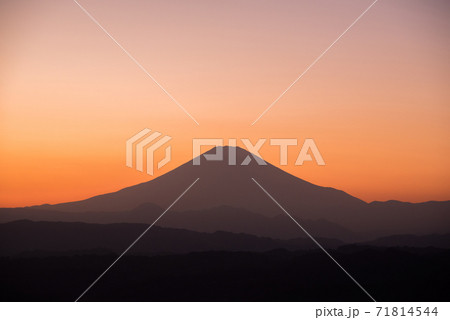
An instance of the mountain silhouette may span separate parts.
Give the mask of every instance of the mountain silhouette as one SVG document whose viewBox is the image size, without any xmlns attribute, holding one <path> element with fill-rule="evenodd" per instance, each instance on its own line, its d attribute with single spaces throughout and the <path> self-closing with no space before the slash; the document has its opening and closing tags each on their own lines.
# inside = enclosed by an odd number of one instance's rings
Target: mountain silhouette
<svg viewBox="0 0 450 320">
<path fill-rule="evenodd" d="M 109 212 L 131 210 L 144 203 L 152 203 L 164 208 L 168 207 L 195 179 L 201 178 L 196 185 L 180 203 L 184 210 L 200 210 L 227 205 L 238 208 L 244 208 L 250 211 L 270 216 L 279 215 L 279 208 L 266 199 L 252 179 L 254 178 L 269 187 L 282 188 L 283 198 L 296 198 L 297 208 L 307 211 L 318 209 L 342 207 L 342 208 L 351 207 L 364 204 L 364 202 L 342 191 L 331 188 L 317 186 L 287 173 L 269 163 L 262 165 L 257 164 L 254 159 L 254 155 L 239 147 L 216 147 L 201 155 L 200 165 L 194 165 L 192 160 L 186 163 L 168 173 L 150 181 L 123 189 L 112 193 L 96 196 L 85 200 L 54 205 L 45 205 L 41 208 L 50 208 L 54 210 L 70 212 L 97 211 L 105 211 Z M 223 149 L 224 161 L 207 161 L 203 155 L 215 153 L 219 148 Z M 228 165 L 228 157 L 230 150 L 235 150 L 238 165 Z M 247 157 L 253 160 L 247 165 L 239 165 Z"/>
<path fill-rule="evenodd" d="M 206 154 L 222 151 L 225 159 L 221 161 L 207 161 L 204 153 L 200 157 L 200 165 L 195 165 L 190 161 L 171 171 L 155 179 L 114 192 L 93 197 L 85 200 L 52 205 L 45 205 L 27 208 L 0 209 L 0 221 L 4 222 L 22 219 L 57 221 L 73 221 L 103 223 L 121 222 L 152 223 L 196 178 L 200 179 L 158 224 L 162 226 L 180 228 L 202 232 L 225 231 L 245 233 L 286 239 L 305 235 L 294 223 L 256 184 L 252 179 L 257 181 L 300 223 L 311 230 L 317 236 L 334 238 L 346 241 L 359 240 L 371 240 L 379 237 L 400 234 L 413 234 L 420 235 L 450 232 L 450 201 L 437 202 L 435 201 L 416 204 L 396 201 L 378 202 L 367 203 L 342 191 L 332 188 L 318 186 L 294 176 L 270 164 L 260 165 L 255 161 L 254 155 L 238 147 L 218 147 L 210 150 Z M 228 156 L 230 152 L 236 153 L 237 165 L 228 165 Z M 247 156 L 251 159 L 249 165 L 240 165 Z"/>
</svg>

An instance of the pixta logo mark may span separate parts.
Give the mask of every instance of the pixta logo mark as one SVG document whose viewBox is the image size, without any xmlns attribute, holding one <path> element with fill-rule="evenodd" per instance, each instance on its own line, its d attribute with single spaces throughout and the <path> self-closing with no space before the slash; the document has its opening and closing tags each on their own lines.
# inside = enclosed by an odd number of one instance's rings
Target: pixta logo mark
<svg viewBox="0 0 450 320">
<path fill-rule="evenodd" d="M 146 128 L 133 136 L 126 141 L 126 166 L 132 168 L 134 164 L 133 159 L 133 154 L 135 154 L 135 164 L 136 170 L 143 172 L 144 170 L 144 151 L 146 151 L 146 173 L 150 175 L 154 175 L 154 161 L 155 163 L 154 152 L 173 138 L 169 136 L 162 136 L 162 133 L 155 131 L 150 134 L 151 130 Z M 157 163 L 157 168 L 158 170 L 168 163 L 171 159 L 171 147 L 169 144 L 165 149 L 165 157 Z"/>
</svg>

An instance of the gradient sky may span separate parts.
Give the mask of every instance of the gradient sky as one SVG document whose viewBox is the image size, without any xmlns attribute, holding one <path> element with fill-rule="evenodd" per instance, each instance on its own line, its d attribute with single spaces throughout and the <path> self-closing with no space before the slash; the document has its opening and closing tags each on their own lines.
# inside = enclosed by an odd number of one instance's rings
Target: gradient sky
<svg viewBox="0 0 450 320">
<path fill-rule="evenodd" d="M 200 122 L 199 127 L 190 119 L 70 0 L 19 0 L 0 3 L 0 206 L 19 206 L 70 201 L 105 193 L 148 180 L 148 176 L 125 166 L 125 141 L 135 133 L 147 127 L 172 136 L 173 160 L 155 176 L 162 174 L 191 159 L 191 141 L 193 137 L 216 138 L 299 138 L 314 138 L 327 165 L 318 167 L 315 163 L 293 166 L 299 147 L 293 148 L 284 170 L 315 184 L 338 188 L 366 201 L 395 199 L 414 202 L 450 199 L 450 59 L 450 2 L 443 0 L 380 0 L 255 126 L 249 126 L 269 104 L 371 4 L 372 0 L 266 1 L 140 1 L 82 0 L 78 1 Z M 267 145 L 262 150 L 263 157 L 270 162 L 278 163 L 278 149 Z"/>
</svg>

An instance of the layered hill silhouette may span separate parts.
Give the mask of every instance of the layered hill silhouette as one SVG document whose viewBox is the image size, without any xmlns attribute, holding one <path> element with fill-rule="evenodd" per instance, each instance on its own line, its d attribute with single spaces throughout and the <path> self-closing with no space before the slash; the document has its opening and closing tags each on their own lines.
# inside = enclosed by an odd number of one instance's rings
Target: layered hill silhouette
<svg viewBox="0 0 450 320">
<path fill-rule="evenodd" d="M 171 211 L 158 221 L 159 226 L 203 232 L 228 231 L 226 232 L 241 233 L 279 239 L 288 239 L 300 237 L 306 237 L 293 222 L 284 215 L 269 217 L 251 212 L 246 210 L 227 206 L 222 206 L 206 210 L 192 211 Z M 151 224 L 160 216 L 164 209 L 152 204 L 144 204 L 132 210 L 121 212 L 94 212 L 72 213 L 48 210 L 40 210 L 27 208 L 5 209 L 0 209 L 0 223 L 15 221 L 19 218 L 34 221 L 81 222 L 99 224 L 126 223 L 140 223 Z M 340 226 L 340 225 L 323 220 L 315 220 L 303 219 L 302 224 L 317 237 L 322 237 L 338 239 L 349 242 L 356 241 L 365 238 L 358 234 Z"/>
<path fill-rule="evenodd" d="M 360 240 L 370 240 L 378 237 L 399 234 L 411 234 L 420 235 L 450 232 L 450 201 L 420 203 L 416 204 L 394 201 L 367 203 L 340 190 L 315 185 L 287 173 L 271 164 L 263 165 L 257 164 L 252 154 L 238 147 L 223 147 L 224 161 L 208 161 L 201 154 L 199 166 L 190 161 L 162 176 L 150 181 L 107 194 L 96 196 L 85 200 L 59 204 L 24 208 L 0 209 L 0 222 L 28 219 L 36 221 L 72 221 L 96 223 L 152 223 L 195 179 L 201 178 L 158 224 L 162 226 L 205 232 L 223 231 L 238 232 L 284 239 L 304 236 L 302 232 L 255 183 L 252 178 L 256 179 L 286 210 L 316 236 L 340 239 L 345 241 Z M 228 165 L 227 157 L 230 150 L 237 154 L 237 165 Z M 253 160 L 247 165 L 239 165 L 247 156 Z M 216 147 L 207 153 L 217 152 Z"/>
<path fill-rule="evenodd" d="M 34 222 L 26 220 L 22 220 L 0 224 L 0 256 L 50 256 L 88 254 L 120 254 L 135 240 L 137 236 L 147 229 L 148 224 L 126 223 L 104 224 L 92 224 L 76 222 Z M 182 254 L 195 252 L 216 251 L 263 252 L 281 249 L 293 251 L 318 249 L 316 244 L 310 239 L 298 238 L 282 240 L 239 233 L 217 231 L 209 233 L 170 228 L 165 228 L 154 226 L 132 249 L 129 254 L 142 255 L 171 254 Z M 323 247 L 331 249 L 342 247 L 353 251 L 368 247 L 397 247 L 450 249 L 450 234 L 421 236 L 411 235 L 400 235 L 380 238 L 375 240 L 350 246 L 339 240 L 327 238 L 315 237 Z"/>
<path fill-rule="evenodd" d="M 148 224 L 132 224 L 128 223 L 106 224 L 90 224 L 75 222 L 34 222 L 23 220 L 4 224 L 0 224 L 0 256 L 14 256 L 21 255 L 36 256 L 59 255 L 71 255 L 79 253 L 87 253 L 106 254 L 111 253 L 120 254 L 147 228 Z M 263 252 L 278 249 L 297 250 L 316 249 L 316 245 L 309 239 L 301 238 L 286 240 L 281 240 L 244 234 L 219 231 L 208 233 L 190 231 L 181 229 L 155 227 L 147 234 L 131 249 L 130 254 L 146 255 L 161 254 L 179 254 L 206 251 L 234 251 Z M 343 244 L 341 241 L 324 238 L 318 238 L 324 247 L 335 248 Z"/>
</svg>

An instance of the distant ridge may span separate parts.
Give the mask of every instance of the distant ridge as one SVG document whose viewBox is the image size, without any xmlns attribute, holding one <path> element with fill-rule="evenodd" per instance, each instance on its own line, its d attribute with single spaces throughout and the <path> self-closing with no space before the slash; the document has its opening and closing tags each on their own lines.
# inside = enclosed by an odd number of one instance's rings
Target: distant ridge
<svg viewBox="0 0 450 320">
<path fill-rule="evenodd" d="M 0 225 L 0 256 L 33 255 L 70 255 L 79 252 L 113 253 L 118 254 L 122 253 L 136 237 L 147 228 L 147 224 L 108 224 L 104 225 L 96 224 L 56 222 L 34 222 L 23 220 Z M 137 254 L 186 253 L 204 251 L 244 251 L 261 252 L 279 249 L 295 250 L 316 249 L 315 244 L 309 239 L 302 238 L 287 240 L 279 240 L 240 233 L 223 232 L 203 233 L 178 229 L 154 227 L 149 234 L 142 238 L 129 254 Z M 319 238 L 325 247 L 335 248 L 344 243 L 335 239 Z"/>
</svg>

